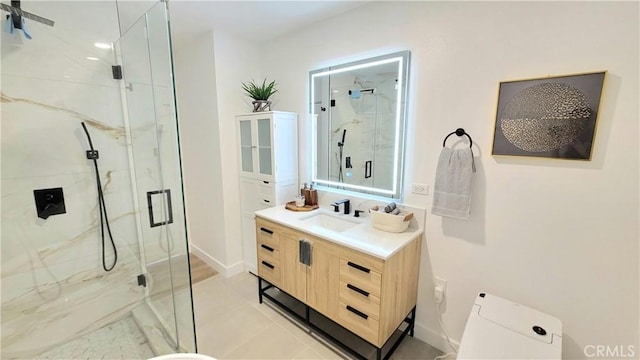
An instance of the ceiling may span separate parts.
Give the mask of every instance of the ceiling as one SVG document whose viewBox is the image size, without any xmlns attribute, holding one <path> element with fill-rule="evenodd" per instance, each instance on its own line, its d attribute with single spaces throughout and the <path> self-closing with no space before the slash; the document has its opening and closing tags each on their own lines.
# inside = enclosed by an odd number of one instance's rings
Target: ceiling
<svg viewBox="0 0 640 360">
<path fill-rule="evenodd" d="M 223 31 L 257 41 L 267 41 L 310 24 L 330 17 L 365 4 L 368 1 L 344 1 L 340 0 L 330 1 L 272 1 L 268 0 L 260 1 L 219 1 L 169 0 L 172 37 L 176 45 L 188 41 L 191 36 L 214 29 Z"/>
</svg>

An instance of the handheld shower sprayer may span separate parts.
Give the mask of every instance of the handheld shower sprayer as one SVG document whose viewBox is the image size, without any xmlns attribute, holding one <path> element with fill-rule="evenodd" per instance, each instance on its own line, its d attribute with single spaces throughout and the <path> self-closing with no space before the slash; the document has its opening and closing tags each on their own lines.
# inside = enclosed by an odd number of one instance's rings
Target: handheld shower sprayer
<svg viewBox="0 0 640 360">
<path fill-rule="evenodd" d="M 338 142 L 339 152 L 339 168 L 338 179 L 341 183 L 342 182 L 344 181 L 343 174 L 343 149 L 345 142 L 346 133 L 347 129 L 343 129 L 342 137 L 342 141 Z"/>
<path fill-rule="evenodd" d="M 102 189 L 97 161 L 99 157 L 98 151 L 94 149 L 90 134 L 84 122 L 81 122 L 89 144 L 90 150 L 85 151 L 87 159 L 92 160 L 94 165 L 96 177 L 96 183 L 98 195 L 98 205 L 100 217 L 102 254 L 102 261 L 103 269 L 108 272 L 114 269 L 118 259 L 117 251 L 111 231 Z M 114 255 L 113 264 L 108 268 L 106 264 L 105 245 L 105 227 L 106 227 L 113 251 Z"/>
</svg>

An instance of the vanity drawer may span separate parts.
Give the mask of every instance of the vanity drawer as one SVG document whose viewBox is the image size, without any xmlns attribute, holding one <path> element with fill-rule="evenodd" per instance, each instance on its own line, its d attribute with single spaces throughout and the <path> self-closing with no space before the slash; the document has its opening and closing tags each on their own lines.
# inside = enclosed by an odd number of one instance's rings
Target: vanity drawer
<svg viewBox="0 0 640 360">
<path fill-rule="evenodd" d="M 257 247 L 257 253 L 259 257 L 272 263 L 280 261 L 280 253 L 279 249 L 272 245 L 267 243 L 258 242 Z"/>
<path fill-rule="evenodd" d="M 258 259 L 258 272 L 259 276 L 263 278 L 269 282 L 277 286 L 281 286 L 281 277 L 280 266 L 279 262 L 270 259 L 266 259 L 259 256 Z"/>
<path fill-rule="evenodd" d="M 258 245 L 265 244 L 275 249 L 279 250 L 280 246 L 279 237 L 279 228 L 275 226 L 271 223 L 258 220 L 256 222 L 256 237 Z"/>
<path fill-rule="evenodd" d="M 382 277 L 380 273 L 356 262 L 341 258 L 340 261 L 340 280 L 343 282 L 352 284 L 365 291 L 375 296 L 379 297 L 381 292 L 381 281 Z"/>
<path fill-rule="evenodd" d="M 341 301 L 340 304 L 338 314 L 341 325 L 355 333 L 361 337 L 375 345 L 378 343 L 378 334 L 379 324 L 378 320 L 366 314 L 360 309 L 353 305 L 347 304 Z"/>
<path fill-rule="evenodd" d="M 373 318 L 379 320 L 380 306 L 380 298 L 364 290 L 353 284 L 341 281 L 339 294 L 341 302 L 351 305 Z"/>
</svg>

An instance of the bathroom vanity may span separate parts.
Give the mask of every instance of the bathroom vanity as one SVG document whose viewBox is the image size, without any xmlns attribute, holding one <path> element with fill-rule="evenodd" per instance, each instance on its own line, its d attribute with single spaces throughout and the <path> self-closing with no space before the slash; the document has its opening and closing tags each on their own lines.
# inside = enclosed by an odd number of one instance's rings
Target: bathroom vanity
<svg viewBox="0 0 640 360">
<path fill-rule="evenodd" d="M 368 358 L 344 343 L 339 331 L 335 332 L 336 325 L 363 340 L 373 347 L 377 359 L 388 358 L 406 334 L 413 335 L 421 248 L 422 228 L 416 225 L 399 234 L 388 233 L 373 228 L 368 219 L 358 219 L 348 215 L 339 215 L 321 210 L 308 213 L 294 213 L 280 206 L 256 212 L 256 231 L 260 302 L 266 297 L 304 322 L 313 329 L 331 337 L 348 351 L 360 358 Z M 321 328 L 323 323 L 328 325 L 329 330 Z"/>
</svg>

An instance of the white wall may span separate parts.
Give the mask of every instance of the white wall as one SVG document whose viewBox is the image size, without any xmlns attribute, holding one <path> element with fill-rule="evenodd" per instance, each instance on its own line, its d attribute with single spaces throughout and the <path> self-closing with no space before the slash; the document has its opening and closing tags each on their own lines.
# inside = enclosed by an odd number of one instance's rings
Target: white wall
<svg viewBox="0 0 640 360">
<path fill-rule="evenodd" d="M 192 249 L 225 275 L 230 276 L 243 270 L 242 247 L 240 235 L 241 222 L 239 201 L 237 134 L 235 115 L 250 112 L 252 108 L 252 103 L 245 101 L 240 83 L 253 79 L 261 79 L 259 47 L 247 40 L 219 31 L 211 31 L 196 37 L 190 43 L 175 44 L 174 55 L 178 105 L 187 212 L 189 225 L 188 233 Z"/>
<path fill-rule="evenodd" d="M 634 2 L 495 2 L 375 2 L 265 44 L 263 67 L 279 84 L 279 109 L 307 113 L 308 72 L 319 67 L 400 50 L 411 50 L 412 59 L 406 181 L 405 189 L 413 182 L 432 184 L 443 137 L 458 127 L 464 127 L 473 138 L 477 158 L 471 218 L 467 221 L 450 220 L 428 214 L 421 269 L 417 336 L 444 349 L 432 299 L 432 275 L 448 279 L 445 323 L 455 341 L 460 340 L 472 302 L 479 291 L 489 292 L 555 315 L 564 322 L 563 353 L 566 358 L 584 358 L 583 348 L 588 345 L 634 345 L 638 355 L 638 265 L 639 173 L 638 3 Z M 591 161 L 574 161 L 519 157 L 493 157 L 491 153 L 499 81 L 598 71 L 608 70 Z M 300 124 L 300 179 L 307 178 L 308 127 L 303 119 Z M 432 197 L 407 194 L 405 203 L 430 208 Z"/>
<path fill-rule="evenodd" d="M 236 115 L 251 112 L 252 106 L 243 93 L 240 82 L 247 82 L 253 78 L 257 81 L 262 78 L 259 48 L 255 43 L 220 31 L 214 31 L 216 86 L 218 90 L 218 122 L 220 134 L 220 144 L 224 199 L 224 220 L 227 226 L 226 234 L 227 252 L 227 264 L 231 269 L 228 274 L 241 272 L 244 268 L 242 254 L 241 231 L 241 217 L 239 187 L 238 147 Z"/>
<path fill-rule="evenodd" d="M 220 145 L 219 141 L 220 133 L 217 119 L 218 103 L 215 83 L 213 33 L 209 32 L 195 37 L 190 43 L 182 44 L 174 50 L 174 65 L 181 143 L 185 201 L 188 223 L 188 237 L 193 250 L 215 264 L 218 270 L 222 270 L 226 264 L 225 225 L 222 209 L 223 199 Z"/>
</svg>

